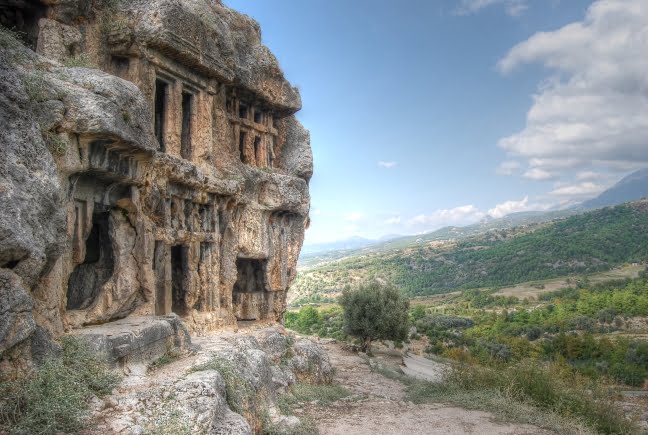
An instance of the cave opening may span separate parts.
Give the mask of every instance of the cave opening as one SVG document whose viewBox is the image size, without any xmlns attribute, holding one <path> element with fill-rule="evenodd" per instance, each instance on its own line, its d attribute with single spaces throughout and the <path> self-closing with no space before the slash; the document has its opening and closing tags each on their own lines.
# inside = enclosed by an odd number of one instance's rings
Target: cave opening
<svg viewBox="0 0 648 435">
<path fill-rule="evenodd" d="M 102 287 L 114 273 L 114 256 L 112 240 L 110 236 L 110 212 L 93 212 L 91 230 L 85 242 L 85 256 L 83 262 L 77 266 L 69 277 L 67 293 L 67 310 L 86 309 L 94 302 Z"/>
<path fill-rule="evenodd" d="M 165 121 L 167 109 L 168 91 L 168 84 L 160 79 L 156 79 L 155 84 L 155 92 L 154 107 L 155 111 L 154 116 L 154 132 L 159 144 L 159 150 L 165 152 Z"/>
<path fill-rule="evenodd" d="M 239 258 L 236 260 L 237 274 L 237 280 L 233 288 L 232 297 L 232 301 L 235 314 L 238 321 L 253 321 L 264 317 L 263 308 L 264 293 L 267 289 L 266 276 L 267 260 L 255 259 Z"/>
<path fill-rule="evenodd" d="M 235 293 L 258 293 L 266 290 L 266 284 L 265 273 L 267 265 L 267 260 L 241 258 L 237 258 L 236 262 L 237 272 L 237 280 L 232 291 Z"/>
<path fill-rule="evenodd" d="M 188 277 L 188 247 L 181 245 L 174 245 L 171 249 L 172 300 L 172 312 L 182 316 L 186 314 L 187 310 L 186 299 L 186 289 Z"/>
<path fill-rule="evenodd" d="M 193 101 L 194 95 L 188 92 L 182 92 L 182 102 L 181 106 L 182 112 L 181 139 L 181 157 L 190 160 L 191 158 L 191 146 L 192 124 Z"/>
<path fill-rule="evenodd" d="M 111 56 L 111 65 L 113 73 L 117 76 L 123 79 L 128 80 L 129 76 L 130 59 L 128 57 L 120 56 Z"/>
<path fill-rule="evenodd" d="M 14 32 L 15 36 L 27 44 L 32 50 L 36 50 L 39 33 L 40 30 L 38 24 L 39 20 L 47 15 L 48 6 L 37 0 L 15 0 L 0 2 L 0 26 L 4 27 Z"/>
</svg>

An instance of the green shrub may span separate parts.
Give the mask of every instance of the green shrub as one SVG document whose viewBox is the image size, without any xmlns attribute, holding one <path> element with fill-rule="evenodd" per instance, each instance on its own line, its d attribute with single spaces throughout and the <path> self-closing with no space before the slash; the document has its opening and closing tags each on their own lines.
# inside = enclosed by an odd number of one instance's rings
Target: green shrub
<svg viewBox="0 0 648 435">
<path fill-rule="evenodd" d="M 183 421 L 181 413 L 176 409 L 166 410 L 168 409 L 163 409 L 158 411 L 154 418 L 152 423 L 145 435 L 191 435 L 192 431 L 188 422 Z"/>
<path fill-rule="evenodd" d="M 149 365 L 149 369 L 156 370 L 177 360 L 182 356 L 181 352 L 175 348 L 171 348 L 163 355 L 154 361 Z"/>
<path fill-rule="evenodd" d="M 50 95 L 50 90 L 43 72 L 39 71 L 27 74 L 23 78 L 23 84 L 30 100 L 34 102 L 42 102 L 48 100 Z"/>
<path fill-rule="evenodd" d="M 84 53 L 85 54 L 80 54 L 69 58 L 64 61 L 64 66 L 69 67 L 95 68 L 98 67 L 93 63 L 88 55 Z"/>
<path fill-rule="evenodd" d="M 319 431 L 314 422 L 310 418 L 302 416 L 304 417 L 300 417 L 300 422 L 297 426 L 290 428 L 286 428 L 284 427 L 278 428 L 271 424 L 269 424 L 263 428 L 262 433 L 264 435 L 318 435 Z"/>
<path fill-rule="evenodd" d="M 272 393 L 266 389 L 263 385 L 255 386 L 251 380 L 247 379 L 242 375 L 241 360 L 238 360 L 239 356 L 237 356 L 232 360 L 224 358 L 214 353 L 212 358 L 206 363 L 192 369 L 193 371 L 210 370 L 215 370 L 219 372 L 225 382 L 226 388 L 226 400 L 230 409 L 244 417 L 250 425 L 254 433 L 258 433 L 269 424 L 268 405 Z"/>
<path fill-rule="evenodd" d="M 0 25 L 0 48 L 7 49 L 14 49 L 19 48 L 24 45 L 22 41 L 23 41 L 25 35 L 24 34 L 12 29 L 9 29 Z"/>
<path fill-rule="evenodd" d="M 45 131 L 42 133 L 46 144 L 53 155 L 58 156 L 62 156 L 66 153 L 68 145 L 66 141 L 57 134 L 53 132 L 49 131 Z"/>
<path fill-rule="evenodd" d="M 254 386 L 238 374 L 232 362 L 223 358 L 214 355 L 209 361 L 192 369 L 192 371 L 217 370 L 221 375 L 226 385 L 226 400 L 230 409 L 239 414 L 245 414 L 256 408 L 255 397 L 256 399 L 256 392 Z"/>
<path fill-rule="evenodd" d="M 345 288 L 340 299 L 340 304 L 344 310 L 344 323 L 345 333 L 362 339 L 362 348 L 365 352 L 370 351 L 371 341 L 376 340 L 406 340 L 409 326 L 409 302 L 395 286 L 377 281 L 371 281 L 352 288 Z"/>
<path fill-rule="evenodd" d="M 107 365 L 91 351 L 86 343 L 77 338 L 65 337 L 62 341 L 62 355 L 46 361 L 27 378 L 17 381 L 0 384 L 0 428 L 14 434 L 54 434 L 60 432 L 73 432 L 82 429 L 87 415 L 87 400 L 94 395 L 101 396 L 109 393 L 119 383 L 119 377 L 108 370 Z"/>
<path fill-rule="evenodd" d="M 556 423 L 556 417 L 578 421 L 598 432 L 609 434 L 633 433 L 637 428 L 625 418 L 622 411 L 613 402 L 608 391 L 600 389 L 566 367 L 555 364 L 545 365 L 530 361 L 524 361 L 515 365 L 495 367 L 472 366 L 464 365 L 449 373 L 442 384 L 414 383 L 408 387 L 408 395 L 411 401 L 420 402 L 439 400 L 479 409 L 483 409 L 510 416 L 511 409 L 506 407 L 506 400 L 496 400 L 497 406 L 492 406 L 494 402 L 482 400 L 485 393 L 493 397 L 507 399 L 511 406 L 524 405 L 534 413 L 548 413 L 555 416 L 549 419 Z M 525 421 L 536 424 L 542 424 L 542 417 L 535 421 Z M 523 413 L 518 415 L 521 420 L 527 417 Z M 564 431 L 556 427 L 551 428 L 555 430 Z M 480 399 L 471 401 L 471 397 Z M 559 424 L 567 424 L 564 420 Z"/>
</svg>

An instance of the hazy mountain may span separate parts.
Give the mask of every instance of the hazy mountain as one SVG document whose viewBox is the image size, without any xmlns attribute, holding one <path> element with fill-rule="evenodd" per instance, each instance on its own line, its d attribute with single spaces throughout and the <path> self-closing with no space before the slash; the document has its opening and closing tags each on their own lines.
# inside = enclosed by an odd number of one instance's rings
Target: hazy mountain
<svg viewBox="0 0 648 435">
<path fill-rule="evenodd" d="M 309 244 L 305 244 L 302 249 L 301 254 L 306 255 L 329 251 L 346 250 L 358 249 L 378 243 L 378 241 L 357 236 L 327 243 Z"/>
<path fill-rule="evenodd" d="M 481 234 L 493 230 L 507 229 L 527 225 L 531 225 L 568 217 L 585 211 L 624 203 L 638 200 L 642 198 L 648 198 L 648 168 L 637 171 L 625 177 L 613 186 L 596 197 L 570 209 L 546 211 L 531 211 L 515 213 L 496 219 L 488 217 L 477 223 L 462 227 L 452 226 L 444 227 L 434 231 L 422 234 L 405 236 L 397 235 L 384 236 L 377 240 L 372 240 L 360 237 L 356 237 L 329 243 L 308 245 L 303 247 L 300 259 L 300 267 L 310 266 L 350 256 L 414 246 L 420 243 L 454 239 L 461 239 Z"/>
<path fill-rule="evenodd" d="M 409 295 L 416 296 L 448 292 L 463 288 L 499 287 L 523 282 L 604 271 L 625 263 L 641 263 L 648 260 L 645 248 L 648 244 L 648 200 L 644 200 L 575 214 L 567 218 L 504 229 L 495 229 L 463 238 L 456 242 L 425 242 L 422 235 L 415 243 L 402 248 L 377 250 L 378 245 L 349 253 L 343 257 L 335 259 L 320 257 L 320 265 L 310 258 L 308 267 L 303 267 L 291 289 L 292 298 L 305 300 L 314 295 L 330 296 L 338 293 L 346 283 L 369 278 L 380 278 L 395 284 Z M 444 234 L 451 233 L 454 229 L 444 229 Z"/>
<path fill-rule="evenodd" d="M 610 188 L 606 190 L 596 197 L 590 200 L 584 202 L 577 208 L 592 209 L 616 205 L 627 202 L 634 201 L 644 198 L 648 198 L 648 167 L 637 171 L 625 177 Z"/>
</svg>

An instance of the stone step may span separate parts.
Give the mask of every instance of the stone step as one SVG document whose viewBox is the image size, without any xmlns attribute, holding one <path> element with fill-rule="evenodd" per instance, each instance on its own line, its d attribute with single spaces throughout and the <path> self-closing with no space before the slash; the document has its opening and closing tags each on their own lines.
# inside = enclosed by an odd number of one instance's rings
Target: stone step
<svg viewBox="0 0 648 435">
<path fill-rule="evenodd" d="M 165 316 L 131 317 L 99 325 L 89 326 L 73 330 L 69 335 L 80 337 L 89 343 L 90 347 L 99 354 L 104 355 L 108 362 L 115 366 L 124 367 L 149 364 L 163 356 L 172 350 L 181 351 L 189 349 L 191 345 L 191 340 L 188 330 L 180 318 L 176 315 L 169 315 Z"/>
</svg>

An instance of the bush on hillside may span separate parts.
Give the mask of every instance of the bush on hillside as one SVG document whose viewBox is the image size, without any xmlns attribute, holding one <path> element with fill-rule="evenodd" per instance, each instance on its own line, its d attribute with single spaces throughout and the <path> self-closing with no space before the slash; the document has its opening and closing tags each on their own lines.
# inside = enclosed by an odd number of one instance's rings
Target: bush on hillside
<svg viewBox="0 0 648 435">
<path fill-rule="evenodd" d="M 370 351 L 371 342 L 375 339 L 401 341 L 406 339 L 409 327 L 408 318 L 409 302 L 395 286 L 375 281 L 361 284 L 354 288 L 345 288 L 340 299 L 340 303 L 344 310 L 344 322 L 345 332 L 362 340 L 362 350 L 366 352 Z"/>
<path fill-rule="evenodd" d="M 577 374 L 567 366 L 555 364 L 544 364 L 534 361 L 522 361 L 512 365 L 493 367 L 466 365 L 460 365 L 446 375 L 443 383 L 413 382 L 408 388 L 408 399 L 418 403 L 436 401 L 448 402 L 473 409 L 482 409 L 520 421 L 544 426 L 560 432 L 574 432 L 573 428 L 561 427 L 552 427 L 553 414 L 565 423 L 579 423 L 600 433 L 613 434 L 625 434 L 637 432 L 633 423 L 625 418 L 622 409 L 614 403 L 609 392 Z M 523 412 L 516 408 L 523 408 Z"/>
</svg>

